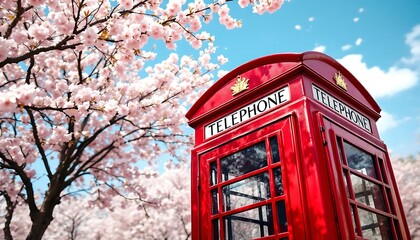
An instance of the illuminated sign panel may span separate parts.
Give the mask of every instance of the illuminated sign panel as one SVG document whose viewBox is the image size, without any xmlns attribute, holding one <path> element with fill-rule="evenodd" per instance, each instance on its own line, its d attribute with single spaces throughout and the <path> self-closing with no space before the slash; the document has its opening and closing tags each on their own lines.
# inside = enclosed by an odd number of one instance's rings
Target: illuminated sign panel
<svg viewBox="0 0 420 240">
<path fill-rule="evenodd" d="M 209 138 L 216 134 L 220 133 L 242 122 L 252 118 L 264 112 L 281 104 L 290 100 L 290 92 L 288 86 L 283 88 L 260 99 L 236 111 L 213 122 L 205 126 L 205 139 Z"/>
<path fill-rule="evenodd" d="M 370 133 L 372 132 L 370 122 L 368 118 L 363 115 L 329 94 L 323 90 L 312 84 L 313 94 L 315 99 L 334 111 L 347 119 L 361 128 Z"/>
</svg>

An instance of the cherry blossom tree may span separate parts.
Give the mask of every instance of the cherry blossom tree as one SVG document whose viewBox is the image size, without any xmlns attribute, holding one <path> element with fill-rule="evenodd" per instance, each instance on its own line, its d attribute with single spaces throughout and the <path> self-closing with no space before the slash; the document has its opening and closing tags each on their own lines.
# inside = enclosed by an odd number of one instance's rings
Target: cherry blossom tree
<svg viewBox="0 0 420 240">
<path fill-rule="evenodd" d="M 55 210 L 53 215 L 54 219 L 43 236 L 44 240 L 63 239 L 75 240 L 82 239 L 163 239 L 189 239 L 191 233 L 190 210 L 190 194 L 189 167 L 184 165 L 176 166 L 168 163 L 166 169 L 160 176 L 156 173 L 133 180 L 131 184 L 139 188 L 143 188 L 143 201 L 139 201 L 132 193 L 125 198 L 119 197 L 112 198 L 107 208 L 102 208 L 95 204 L 93 196 L 87 195 L 77 198 L 73 196 L 66 198 Z M 10 228 L 16 239 L 24 239 L 29 231 L 30 221 L 27 217 L 28 210 L 23 204 L 18 206 L 15 211 L 15 217 L 20 221 L 13 221 Z"/>
<path fill-rule="evenodd" d="M 402 158 L 392 161 L 393 168 L 397 183 L 403 206 L 406 215 L 407 221 L 412 239 L 420 239 L 420 172 L 420 153 L 416 156 L 411 156 L 404 158 Z"/>
<path fill-rule="evenodd" d="M 0 129 L 0 198 L 5 208 L 3 233 L 6 239 L 13 239 L 11 228 L 14 210 L 24 205 L 31 219 L 27 239 L 41 239 L 53 219 L 55 207 L 68 196 L 83 192 L 93 195 L 100 208 L 110 207 L 112 197 L 134 194 L 138 201 L 145 201 L 144 187 L 132 186 L 132 180 L 152 174 L 140 167 L 142 162 L 152 166 L 163 153 L 182 159 L 192 139 L 183 130 L 185 109 L 211 82 L 215 70 L 228 60 L 222 55 L 216 56 L 215 37 L 203 30 L 203 24 L 211 23 L 213 16 L 228 29 L 240 27 L 241 22 L 230 15 L 229 0 L 210 1 L 196 0 L 188 3 L 184 0 L 122 0 L 2 0 L 0 4 Z M 238 0 L 240 7 L 252 6 L 254 13 L 274 12 L 282 6 L 284 0 Z M 188 42 L 196 50 L 188 56 L 177 55 L 176 48 L 178 42 Z M 167 48 L 167 56 L 156 56 L 159 45 Z"/>
</svg>

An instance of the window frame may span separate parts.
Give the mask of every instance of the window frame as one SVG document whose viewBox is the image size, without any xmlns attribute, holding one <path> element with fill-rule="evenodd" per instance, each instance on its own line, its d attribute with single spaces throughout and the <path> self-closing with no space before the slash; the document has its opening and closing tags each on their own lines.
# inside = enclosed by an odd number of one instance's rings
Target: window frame
<svg viewBox="0 0 420 240">
<path fill-rule="evenodd" d="M 373 143 L 346 130 L 329 119 L 323 118 L 323 122 L 327 128 L 330 143 L 328 148 L 332 151 L 331 165 L 334 165 L 330 168 L 333 172 L 329 174 L 336 186 L 335 191 L 343 197 L 337 197 L 338 201 L 343 201 L 343 213 L 341 213 L 346 218 L 345 222 L 351 223 L 353 231 L 352 236 L 356 239 L 366 239 L 363 234 L 358 208 L 362 210 L 385 217 L 389 224 L 389 230 L 391 234 L 387 239 L 401 239 L 401 232 L 399 220 L 396 209 L 397 204 L 390 174 L 387 170 L 392 169 L 388 166 L 386 150 L 381 148 Z M 380 192 L 384 201 L 384 209 L 382 210 L 367 205 L 356 200 L 355 194 L 352 185 L 350 173 L 362 179 L 362 181 L 367 181 L 378 185 L 381 191 Z M 373 164 L 377 178 L 372 177 L 358 171 L 350 167 L 347 159 L 344 144 L 347 143 L 354 147 L 367 153 L 372 156 Z"/>
<path fill-rule="evenodd" d="M 305 234 L 302 228 L 303 210 L 301 195 L 300 179 L 297 161 L 296 143 L 293 134 L 293 118 L 286 118 L 233 139 L 214 148 L 200 155 L 199 183 L 200 195 L 200 221 L 205 221 L 201 225 L 200 232 L 201 237 L 208 239 L 226 239 L 225 234 L 224 217 L 256 208 L 269 204 L 272 210 L 272 219 L 274 232 L 272 235 L 255 238 L 256 239 L 287 239 L 302 238 Z M 223 196 L 222 187 L 240 181 L 249 177 L 263 173 L 267 171 L 269 175 L 270 191 L 270 197 L 269 199 L 224 212 L 223 205 Z M 229 155 L 247 148 L 264 140 L 267 156 L 267 166 L 226 181 L 222 182 L 220 158 L 221 159 Z M 280 196 L 275 196 L 274 173 L 274 170 L 281 169 L 281 175 L 284 194 Z M 280 162 L 273 163 L 273 158 L 270 143 L 270 139 L 275 136 L 277 139 L 277 146 L 280 157 Z M 285 217 L 287 221 L 287 232 L 284 231 L 285 226 L 284 218 L 279 219 L 277 212 L 277 202 L 281 209 L 284 201 L 285 211 Z M 217 189 L 218 213 L 214 214 L 212 208 L 212 190 Z M 216 162 L 217 176 L 217 184 L 211 185 L 211 163 Z M 219 230 L 216 234 L 213 223 L 217 220 Z M 292 222 L 295 215 L 300 221 L 299 223 Z M 289 177 L 293 183 L 293 187 L 288 186 Z M 212 236 L 204 236 L 202 234 L 210 232 Z M 279 226 L 279 222 L 283 222 L 282 226 Z M 213 237 L 218 234 L 218 238 Z"/>
</svg>

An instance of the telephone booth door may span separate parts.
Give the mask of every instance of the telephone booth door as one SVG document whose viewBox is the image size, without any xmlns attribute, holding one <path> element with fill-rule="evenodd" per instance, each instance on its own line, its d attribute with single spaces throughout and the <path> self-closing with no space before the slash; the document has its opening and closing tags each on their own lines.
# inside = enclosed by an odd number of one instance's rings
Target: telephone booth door
<svg viewBox="0 0 420 240">
<path fill-rule="evenodd" d="M 338 204 L 337 214 L 341 225 L 342 233 L 342 237 L 346 239 L 380 239 L 384 240 L 395 239 L 403 239 L 401 232 L 401 220 L 398 216 L 402 214 L 397 206 L 396 193 L 392 183 L 392 172 L 387 170 L 390 164 L 388 156 L 384 148 L 357 136 L 336 124 L 332 121 L 325 118 L 320 121 L 322 121 L 326 131 L 329 144 L 327 150 L 331 156 L 330 163 L 330 169 L 336 194 L 335 198 L 337 202 L 345 204 Z"/>
<path fill-rule="evenodd" d="M 200 199 L 201 207 L 200 219 L 205 222 L 208 218 L 209 223 L 201 223 L 200 239 L 224 239 L 228 240 L 239 239 L 304 239 L 302 212 L 299 186 L 298 167 L 296 163 L 295 146 L 292 131 L 291 116 L 266 127 L 254 131 L 242 137 L 235 139 L 204 154 L 200 157 L 200 161 L 205 162 L 200 171 L 200 186 L 202 199 Z"/>
</svg>

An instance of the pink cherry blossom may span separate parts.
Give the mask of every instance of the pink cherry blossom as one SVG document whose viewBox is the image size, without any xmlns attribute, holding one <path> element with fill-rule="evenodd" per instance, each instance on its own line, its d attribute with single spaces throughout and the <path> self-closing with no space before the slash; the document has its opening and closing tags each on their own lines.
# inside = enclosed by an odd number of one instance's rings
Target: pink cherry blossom
<svg viewBox="0 0 420 240">
<path fill-rule="evenodd" d="M 219 63 L 223 65 L 224 64 L 228 62 L 228 59 L 223 56 L 224 55 L 219 55 L 217 58 Z"/>
<path fill-rule="evenodd" d="M 5 0 L 0 4 L 0 15 L 4 21 L 0 27 L 0 154 L 0 212 L 8 206 L 16 211 L 9 229 L 12 235 L 4 236 L 8 231 L 0 231 L 0 238 L 13 239 L 60 239 L 67 235 L 65 225 L 83 219 L 83 223 L 76 228 L 85 239 L 107 238 L 112 239 L 169 239 L 188 238 L 190 230 L 188 171 L 185 165 L 193 138 L 185 130 L 187 108 L 213 83 L 215 73 L 223 74 L 219 67 L 228 61 L 226 57 L 218 55 L 214 35 L 203 30 L 203 22 L 211 23 L 214 13 L 228 30 L 240 26 L 240 22 L 234 18 L 226 1 L 148 0 L 144 1 L 122 0 L 81 1 L 71 0 L 29 0 L 25 1 Z M 259 13 L 276 11 L 282 4 L 282 0 L 240 1 L 241 6 L 248 5 Z M 173 156 L 171 162 L 166 164 L 167 174 L 156 175 L 157 166 Z M 183 46 L 190 43 L 188 56 L 178 55 L 176 48 L 178 44 Z M 15 205 L 3 202 L 4 196 L 13 199 Z M 4 223 L 5 214 L 0 214 L 0 222 Z M 161 221 L 160 215 L 166 215 L 165 221 Z M 32 218 L 38 212 L 46 213 Z"/>
<path fill-rule="evenodd" d="M 1 93 L 0 96 L 0 112 L 4 113 L 9 112 L 15 112 L 17 109 L 16 94 L 11 92 L 7 92 L 5 93 Z"/>
<path fill-rule="evenodd" d="M 131 9 L 133 6 L 133 0 L 118 0 L 118 3 L 125 9 Z"/>
<path fill-rule="evenodd" d="M 2 37 L 0 37 L 0 61 L 4 61 L 9 55 L 9 49 L 11 45 L 11 43 L 10 41 L 5 39 Z"/>
<path fill-rule="evenodd" d="M 96 28 L 90 27 L 91 28 L 87 28 L 87 29 L 82 36 L 83 36 L 83 40 L 85 45 L 89 47 L 94 45 L 96 41 L 97 40 L 99 35 L 98 36 Z"/>
<path fill-rule="evenodd" d="M 227 5 L 223 5 L 218 11 L 218 13 L 221 19 L 222 18 L 228 16 L 229 14 L 230 9 L 229 8 Z"/>
<path fill-rule="evenodd" d="M 42 25 L 34 25 L 36 24 L 32 25 L 31 26 L 28 31 L 29 35 L 34 38 L 34 39 L 38 41 L 42 41 L 46 39 L 49 35 L 49 29 L 46 27 Z"/>
<path fill-rule="evenodd" d="M 46 1 L 44 0 L 28 0 L 28 3 L 33 6 L 36 7 L 40 6 L 41 5 Z"/>
<path fill-rule="evenodd" d="M 248 6 L 250 2 L 249 0 L 239 0 L 238 3 L 242 9 L 243 8 L 244 8 Z"/>
</svg>

